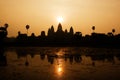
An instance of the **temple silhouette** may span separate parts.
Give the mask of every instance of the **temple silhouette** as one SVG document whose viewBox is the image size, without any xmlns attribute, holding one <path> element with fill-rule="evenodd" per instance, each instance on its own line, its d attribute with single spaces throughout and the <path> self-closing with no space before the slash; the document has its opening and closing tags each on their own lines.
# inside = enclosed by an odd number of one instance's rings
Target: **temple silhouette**
<svg viewBox="0 0 120 80">
<path fill-rule="evenodd" d="M 116 29 L 112 29 L 112 31 L 107 33 L 108 34 L 102 33 L 96 33 L 94 32 L 95 28 L 95 26 L 92 27 L 93 33 L 92 31 L 91 35 L 87 35 L 83 36 L 82 33 L 83 32 L 74 32 L 73 26 L 72 28 L 71 26 L 69 30 L 65 29 L 65 32 L 62 28 L 62 24 L 60 23 L 59 22 L 57 30 L 55 32 L 53 25 L 49 28 L 47 33 L 46 35 L 45 31 L 41 31 L 41 34 L 37 36 L 36 37 L 34 33 L 32 33 L 31 36 L 29 36 L 27 35 L 29 27 L 29 25 L 26 25 L 27 33 L 24 34 L 19 31 L 18 30 L 18 34 L 16 38 L 12 38 L 12 39 L 7 37 L 7 32 L 8 34 L 7 30 L 8 24 L 5 24 L 4 27 L 0 27 L 0 44 L 4 45 L 5 46 L 89 46 L 93 47 L 91 46 L 100 47 L 120 47 L 120 34 L 116 34 L 116 35 L 114 34 L 115 30 Z"/>
</svg>

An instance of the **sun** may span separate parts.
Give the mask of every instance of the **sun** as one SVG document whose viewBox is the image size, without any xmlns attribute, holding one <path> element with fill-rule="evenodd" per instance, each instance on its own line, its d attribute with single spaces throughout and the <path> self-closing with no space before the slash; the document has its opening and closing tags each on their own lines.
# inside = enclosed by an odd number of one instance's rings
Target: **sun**
<svg viewBox="0 0 120 80">
<path fill-rule="evenodd" d="M 63 17 L 59 16 L 61 17 L 57 17 L 57 21 L 60 23 L 64 22 L 63 21 Z"/>
<path fill-rule="evenodd" d="M 59 74 L 62 70 L 62 68 L 60 67 L 58 67 L 58 72 Z"/>
</svg>

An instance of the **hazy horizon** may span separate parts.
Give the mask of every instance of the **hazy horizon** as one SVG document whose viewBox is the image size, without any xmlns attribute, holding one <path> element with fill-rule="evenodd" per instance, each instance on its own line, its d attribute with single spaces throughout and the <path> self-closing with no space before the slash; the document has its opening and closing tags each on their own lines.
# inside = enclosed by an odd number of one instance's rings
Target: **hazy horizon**
<svg viewBox="0 0 120 80">
<path fill-rule="evenodd" d="M 92 31 L 91 27 L 93 26 L 97 26 L 96 27 L 95 33 L 96 32 L 104 33 L 111 32 L 113 28 L 116 30 L 115 34 L 120 33 L 120 18 L 119 13 L 120 15 L 120 10 L 119 5 L 120 7 L 120 1 L 118 0 L 83 0 L 85 1 L 77 0 L 73 1 L 73 0 L 32 0 L 0 0 L 0 6 L 1 4 L 0 11 L 1 9 L 0 16 L 0 26 L 3 26 L 5 22 L 9 24 L 8 33 L 8 37 L 15 36 L 13 37 L 17 36 L 18 31 L 21 31 L 21 33 L 26 33 L 26 28 L 24 27 L 28 24 L 30 25 L 29 34 L 30 35 L 32 34 L 30 33 L 35 33 L 36 37 L 38 34 L 39 36 L 41 31 L 46 31 L 46 35 L 49 27 L 50 29 L 51 25 L 53 25 L 56 31 L 58 23 L 57 18 L 57 17 L 62 16 L 63 18 L 62 27 L 63 25 L 63 30 L 67 29 L 69 32 L 69 29 L 72 25 L 73 27 L 75 32 L 78 31 L 82 32 L 84 36 L 84 34 L 90 34 Z"/>
</svg>

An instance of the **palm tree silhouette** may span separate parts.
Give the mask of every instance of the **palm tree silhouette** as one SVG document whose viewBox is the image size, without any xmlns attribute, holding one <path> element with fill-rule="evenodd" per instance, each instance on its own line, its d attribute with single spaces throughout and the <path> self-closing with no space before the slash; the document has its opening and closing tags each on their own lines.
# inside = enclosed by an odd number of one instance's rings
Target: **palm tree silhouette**
<svg viewBox="0 0 120 80">
<path fill-rule="evenodd" d="M 96 26 L 92 26 L 92 29 L 94 33 L 95 27 Z"/>
<path fill-rule="evenodd" d="M 9 25 L 6 23 L 5 22 L 4 27 L 7 29 Z"/>
<path fill-rule="evenodd" d="M 112 33 L 114 34 L 115 33 L 115 29 L 112 29 Z"/>
<path fill-rule="evenodd" d="M 28 25 L 26 25 L 27 33 L 28 36 L 28 29 L 31 27 Z"/>
<path fill-rule="evenodd" d="M 7 29 L 9 25 L 6 23 L 4 25 L 4 32 L 6 37 L 8 34 L 8 33 Z"/>
</svg>

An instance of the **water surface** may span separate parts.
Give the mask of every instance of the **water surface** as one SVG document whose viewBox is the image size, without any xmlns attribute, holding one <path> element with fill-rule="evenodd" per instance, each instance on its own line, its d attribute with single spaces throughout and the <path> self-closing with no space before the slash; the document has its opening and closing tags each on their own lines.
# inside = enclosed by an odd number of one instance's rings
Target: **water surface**
<svg viewBox="0 0 120 80">
<path fill-rule="evenodd" d="M 97 48 L 77 47 L 23 47 L 16 47 L 18 48 L 12 47 L 8 47 L 10 48 L 4 48 L 0 49 L 0 80 L 119 80 L 120 78 L 119 73 L 120 75 L 120 51 L 119 49 L 115 49 Z"/>
</svg>

